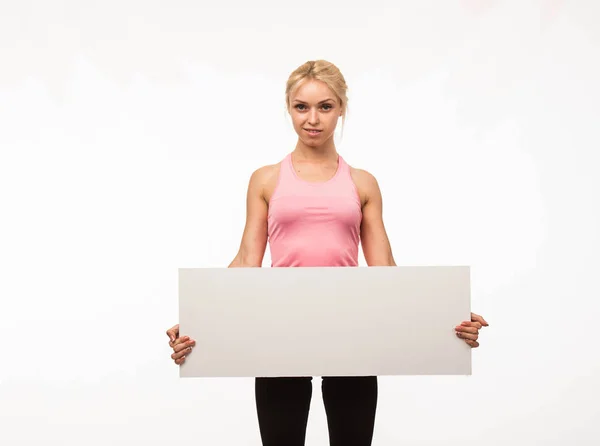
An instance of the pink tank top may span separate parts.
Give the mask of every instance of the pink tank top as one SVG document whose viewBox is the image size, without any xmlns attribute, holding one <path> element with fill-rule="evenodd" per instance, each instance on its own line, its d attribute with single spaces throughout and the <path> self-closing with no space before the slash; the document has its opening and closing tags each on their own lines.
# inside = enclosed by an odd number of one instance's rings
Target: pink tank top
<svg viewBox="0 0 600 446">
<path fill-rule="evenodd" d="M 281 163 L 278 181 L 269 203 L 268 216 L 268 233 L 272 263 L 272 267 L 290 267 L 357 266 L 361 224 L 362 218 L 361 204 L 357 189 L 351 177 L 350 169 L 341 156 L 338 156 L 338 168 L 334 176 L 326 182 L 308 182 L 298 176 L 293 166 L 290 153 Z"/>
</svg>

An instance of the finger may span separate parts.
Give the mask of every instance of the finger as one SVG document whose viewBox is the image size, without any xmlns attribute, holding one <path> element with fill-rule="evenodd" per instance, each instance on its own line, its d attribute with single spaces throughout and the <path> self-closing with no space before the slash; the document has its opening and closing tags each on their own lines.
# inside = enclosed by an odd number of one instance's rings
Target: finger
<svg viewBox="0 0 600 446">
<path fill-rule="evenodd" d="M 457 326 L 455 329 L 457 331 L 476 334 L 478 333 L 478 328 L 476 327 Z"/>
<path fill-rule="evenodd" d="M 473 334 L 460 332 L 456 332 L 457 337 L 461 338 L 462 339 L 467 339 L 476 341 L 478 338 L 478 334 Z"/>
<path fill-rule="evenodd" d="M 180 365 L 184 363 L 186 359 L 186 356 L 182 356 L 181 358 L 175 360 L 174 362 L 178 365 Z"/>
<path fill-rule="evenodd" d="M 484 326 L 488 326 L 489 324 L 485 321 L 483 317 L 474 313 L 471 313 L 471 320 L 474 322 L 478 322 L 482 324 Z"/>
<path fill-rule="evenodd" d="M 192 349 L 193 348 L 187 348 L 180 351 L 181 352 L 173 353 L 171 356 L 171 358 L 175 361 L 176 361 L 187 356 L 191 353 Z"/>
<path fill-rule="evenodd" d="M 178 338 L 174 341 L 169 341 L 169 345 L 171 348 L 175 348 L 175 346 L 181 343 L 186 341 L 186 339 L 182 338 Z"/>
<path fill-rule="evenodd" d="M 173 348 L 174 352 L 179 352 L 186 349 L 194 346 L 195 345 L 195 341 L 191 339 L 188 338 L 190 337 L 185 337 L 185 339 L 176 341 L 176 342 Z"/>
<path fill-rule="evenodd" d="M 480 329 L 482 328 L 482 324 L 479 322 L 477 322 L 465 321 L 461 323 L 461 326 L 472 327 L 477 327 L 475 328 Z"/>
<path fill-rule="evenodd" d="M 189 341 L 190 340 L 189 336 L 184 336 L 176 339 L 174 342 L 170 341 L 169 344 L 171 348 L 175 348 L 175 346 Z"/>
<path fill-rule="evenodd" d="M 473 348 L 475 348 L 479 347 L 480 344 L 476 341 L 465 339 L 465 342 Z"/>
<path fill-rule="evenodd" d="M 193 346 L 184 346 L 184 344 L 182 344 L 182 345 L 175 347 L 179 349 L 175 351 L 171 356 L 172 359 L 175 360 L 179 359 L 188 355 L 192 352 Z"/>
<path fill-rule="evenodd" d="M 174 342 L 178 336 L 179 332 L 179 324 L 177 324 L 167 330 L 166 334 L 169 336 L 171 342 Z"/>
</svg>

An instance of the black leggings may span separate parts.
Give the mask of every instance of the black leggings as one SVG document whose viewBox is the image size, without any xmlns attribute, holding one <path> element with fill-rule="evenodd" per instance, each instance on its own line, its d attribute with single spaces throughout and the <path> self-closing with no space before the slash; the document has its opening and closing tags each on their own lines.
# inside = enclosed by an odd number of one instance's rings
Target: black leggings
<svg viewBox="0 0 600 446">
<path fill-rule="evenodd" d="M 312 393 L 312 377 L 280 377 L 276 378 L 256 378 L 255 385 L 256 403 L 260 432 L 263 446 L 304 446 L 310 404 Z M 322 377 L 322 391 L 328 426 L 330 446 L 370 446 L 372 441 L 377 401 L 377 377 Z"/>
</svg>

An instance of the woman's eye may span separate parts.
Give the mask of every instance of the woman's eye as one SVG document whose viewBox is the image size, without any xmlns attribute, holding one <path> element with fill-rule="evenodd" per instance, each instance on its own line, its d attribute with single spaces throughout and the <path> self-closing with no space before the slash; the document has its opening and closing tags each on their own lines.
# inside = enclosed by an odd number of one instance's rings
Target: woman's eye
<svg viewBox="0 0 600 446">
<path fill-rule="evenodd" d="M 298 104 L 294 107 L 298 110 L 304 110 L 306 109 L 305 105 L 301 104 Z M 332 104 L 325 104 L 321 106 L 327 111 L 333 108 L 331 105 Z"/>
</svg>

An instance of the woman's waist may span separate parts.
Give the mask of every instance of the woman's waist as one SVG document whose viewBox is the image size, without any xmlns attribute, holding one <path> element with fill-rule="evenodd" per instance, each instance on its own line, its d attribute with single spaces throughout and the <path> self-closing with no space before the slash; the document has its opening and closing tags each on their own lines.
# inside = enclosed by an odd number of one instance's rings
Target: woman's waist
<svg viewBox="0 0 600 446">
<path fill-rule="evenodd" d="M 358 262 L 358 243 L 344 243 L 333 241 L 328 242 L 310 243 L 270 243 L 270 249 L 273 266 L 301 266 L 310 267 L 333 266 L 357 266 Z"/>
</svg>

